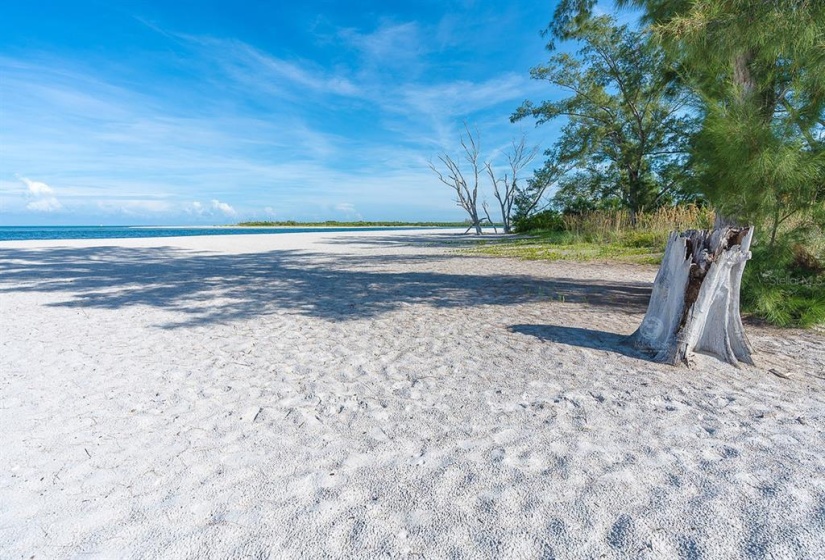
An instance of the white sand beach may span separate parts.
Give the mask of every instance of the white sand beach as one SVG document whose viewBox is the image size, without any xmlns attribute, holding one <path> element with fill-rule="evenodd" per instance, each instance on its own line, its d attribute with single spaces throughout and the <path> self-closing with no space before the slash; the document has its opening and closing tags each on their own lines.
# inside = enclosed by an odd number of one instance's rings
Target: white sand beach
<svg viewBox="0 0 825 560">
<path fill-rule="evenodd" d="M 622 341 L 642 320 L 656 268 L 611 264 L 519 261 L 463 255 L 455 250 L 464 238 L 453 231 L 430 230 L 0 243 L 0 558 L 689 558 L 825 558 L 825 336 L 813 332 L 782 331 L 746 323 L 759 365 L 737 369 L 701 355 L 692 369 L 655 364 Z"/>
</svg>

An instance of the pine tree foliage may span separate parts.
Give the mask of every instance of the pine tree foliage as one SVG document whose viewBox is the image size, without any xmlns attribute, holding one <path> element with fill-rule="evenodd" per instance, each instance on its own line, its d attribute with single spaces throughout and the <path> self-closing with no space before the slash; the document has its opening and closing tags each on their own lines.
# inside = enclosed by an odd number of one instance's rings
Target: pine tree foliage
<svg viewBox="0 0 825 560">
<path fill-rule="evenodd" d="M 673 71 L 668 74 L 674 87 L 688 88 L 696 99 L 695 111 L 700 119 L 699 130 L 692 142 L 691 161 L 695 186 L 723 215 L 736 221 L 755 224 L 762 237 L 754 246 L 754 258 L 743 280 L 742 304 L 775 324 L 804 326 L 825 322 L 825 271 L 812 268 L 797 258 L 801 247 L 812 262 L 825 263 L 825 37 L 825 2 L 821 0 L 617 0 L 618 5 L 642 8 L 643 20 L 662 46 Z M 554 39 L 568 38 L 591 17 L 595 0 L 561 0 L 548 31 Z"/>
<path fill-rule="evenodd" d="M 618 0 L 618 5 L 642 8 L 645 20 L 670 59 L 672 84 L 689 88 L 695 96 L 702 121 L 691 152 L 699 189 L 717 208 L 730 217 L 767 226 L 774 240 L 777 230 L 790 219 L 803 215 L 818 221 L 825 203 L 825 3 L 821 0 Z M 555 38 L 571 38 L 591 17 L 594 0 L 564 0 L 558 5 L 549 32 Z"/>
<path fill-rule="evenodd" d="M 681 53 L 683 78 L 701 97 L 704 113 L 703 125 L 697 139 L 695 156 L 706 193 L 722 210 L 744 221 L 769 223 L 772 244 L 778 229 L 785 221 L 797 215 L 818 213 L 825 199 L 825 25 L 825 3 L 820 1 L 778 0 L 696 0 L 678 10 L 661 2 L 652 3 L 649 18 L 656 33 L 673 52 Z"/>
</svg>

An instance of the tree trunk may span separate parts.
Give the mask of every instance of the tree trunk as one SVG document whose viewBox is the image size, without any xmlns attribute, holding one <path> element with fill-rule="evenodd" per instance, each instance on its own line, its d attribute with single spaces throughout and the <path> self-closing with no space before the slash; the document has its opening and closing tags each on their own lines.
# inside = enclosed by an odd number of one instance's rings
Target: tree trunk
<svg viewBox="0 0 825 560">
<path fill-rule="evenodd" d="M 512 232 L 510 210 L 504 202 L 500 202 L 501 212 L 502 215 L 503 231 L 505 234 L 509 234 Z"/>
<path fill-rule="evenodd" d="M 681 362 L 688 363 L 693 351 L 709 354 L 734 365 L 742 362 L 753 365 L 751 346 L 745 336 L 739 309 L 741 280 L 745 265 L 751 254 L 749 250 L 753 233 L 753 227 L 725 227 L 710 230 L 690 230 L 683 233 L 674 232 L 669 239 L 661 266 L 655 280 L 647 312 L 638 330 L 630 338 L 638 348 L 654 352 L 657 361 L 675 365 Z"/>
</svg>

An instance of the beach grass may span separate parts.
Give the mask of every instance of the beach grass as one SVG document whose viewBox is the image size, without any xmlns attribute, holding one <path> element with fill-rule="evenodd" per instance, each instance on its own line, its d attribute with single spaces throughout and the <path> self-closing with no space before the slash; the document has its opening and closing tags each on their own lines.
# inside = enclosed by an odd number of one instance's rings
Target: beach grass
<svg viewBox="0 0 825 560">
<path fill-rule="evenodd" d="M 474 246 L 463 249 L 463 253 L 515 258 L 530 260 L 597 262 L 610 261 L 647 265 L 658 265 L 661 261 L 666 238 L 661 240 L 659 235 L 633 234 L 624 235 L 613 241 L 597 241 L 567 232 L 535 232 L 525 236 L 517 236 L 478 241 Z"/>
<path fill-rule="evenodd" d="M 603 211 L 558 217 L 559 230 L 536 230 L 515 236 L 480 239 L 474 245 L 462 249 L 463 253 L 515 258 L 527 260 L 597 262 L 614 262 L 644 265 L 660 265 L 670 232 L 692 229 L 707 229 L 713 226 L 714 216 L 711 210 L 691 205 L 660 209 L 651 213 L 638 214 L 636 224 L 631 224 L 626 211 Z M 777 326 L 807 328 L 825 325 L 825 247 L 821 230 L 809 224 L 790 224 L 781 230 L 775 244 L 766 238 L 763 230 L 754 245 L 752 262 L 746 267 L 742 285 L 742 310 Z"/>
<path fill-rule="evenodd" d="M 602 210 L 580 214 L 559 216 L 556 220 L 558 229 L 534 229 L 514 237 L 480 241 L 478 245 L 467 251 L 473 253 L 518 258 L 527 260 L 612 261 L 635 264 L 656 265 L 660 263 L 669 234 L 673 231 L 682 231 L 688 229 L 705 229 L 713 226 L 714 214 L 710 209 L 691 204 L 660 208 L 651 212 L 638 212 L 633 225 L 628 212 L 620 210 Z"/>
</svg>

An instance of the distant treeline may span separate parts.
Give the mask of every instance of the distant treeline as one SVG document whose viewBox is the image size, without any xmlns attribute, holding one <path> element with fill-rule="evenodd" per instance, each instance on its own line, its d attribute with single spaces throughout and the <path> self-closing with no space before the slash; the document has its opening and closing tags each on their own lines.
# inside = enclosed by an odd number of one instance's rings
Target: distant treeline
<svg viewBox="0 0 825 560">
<path fill-rule="evenodd" d="M 463 222 L 411 222 L 389 221 L 336 221 L 332 220 L 320 222 L 300 222 L 292 220 L 285 221 L 254 221 L 242 222 L 236 225 L 243 227 L 467 227 L 467 223 Z"/>
</svg>

